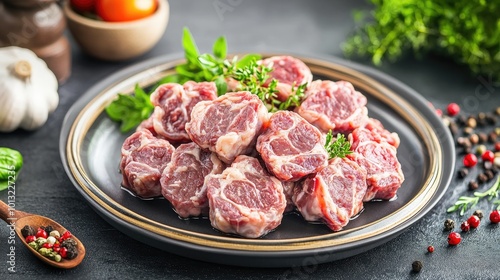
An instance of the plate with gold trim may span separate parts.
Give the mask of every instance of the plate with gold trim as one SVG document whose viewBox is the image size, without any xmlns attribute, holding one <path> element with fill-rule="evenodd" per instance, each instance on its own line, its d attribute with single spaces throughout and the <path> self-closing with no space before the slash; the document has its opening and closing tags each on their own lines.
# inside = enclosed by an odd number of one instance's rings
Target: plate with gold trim
<svg viewBox="0 0 500 280">
<path fill-rule="evenodd" d="M 296 213 L 286 214 L 281 225 L 274 231 L 261 238 L 249 239 L 225 235 L 213 229 L 208 219 L 180 219 L 165 199 L 139 200 L 120 188 L 121 177 L 119 166 L 121 145 L 128 135 L 120 132 L 119 126 L 106 116 L 104 109 L 119 93 L 131 93 L 136 83 L 144 87 L 152 85 L 161 78 L 172 72 L 175 66 L 184 61 L 178 56 L 169 55 L 145 61 L 129 67 L 106 78 L 88 90 L 71 108 L 66 115 L 60 137 L 60 153 L 66 172 L 79 192 L 102 217 L 119 230 L 144 243 L 176 254 L 200 260 L 233 265 L 260 267 L 281 267 L 324 263 L 358 254 L 380 245 L 394 238 L 425 215 L 439 201 L 451 181 L 455 160 L 453 140 L 449 132 L 422 96 L 402 83 L 372 68 L 333 57 L 323 57 L 288 54 L 303 60 L 310 68 L 317 79 L 346 80 L 367 97 L 369 116 L 379 119 L 387 129 L 398 133 L 401 139 L 398 155 L 406 179 L 394 200 L 365 203 L 365 210 L 341 231 L 333 232 L 324 225 L 308 223 Z"/>
</svg>

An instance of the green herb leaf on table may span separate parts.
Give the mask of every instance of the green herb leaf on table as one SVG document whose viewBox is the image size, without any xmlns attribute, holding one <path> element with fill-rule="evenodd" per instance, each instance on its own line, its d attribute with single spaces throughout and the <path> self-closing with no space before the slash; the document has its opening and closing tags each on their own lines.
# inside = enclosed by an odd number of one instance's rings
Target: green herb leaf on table
<svg viewBox="0 0 500 280">
<path fill-rule="evenodd" d="M 20 152 L 16 150 L 4 147 L 0 147 L 0 191 L 5 189 L 15 182 L 18 176 L 18 172 L 19 172 L 23 165 L 23 158 Z"/>
<path fill-rule="evenodd" d="M 106 107 L 106 112 L 111 119 L 121 123 L 120 129 L 123 133 L 129 131 L 140 124 L 144 120 L 150 116 L 154 108 L 150 101 L 150 96 L 138 85 L 136 84 L 133 95 L 123 94 L 118 94 L 118 98 Z"/>
<path fill-rule="evenodd" d="M 453 212 L 460 210 L 459 214 L 462 216 L 469 209 L 473 207 L 478 203 L 480 199 L 486 198 L 490 201 L 498 197 L 500 190 L 500 175 L 494 184 L 489 189 L 484 192 L 474 192 L 474 197 L 465 196 L 461 196 L 454 205 L 448 208 L 447 211 L 448 213 Z M 495 204 L 500 203 L 500 200 L 496 200 L 492 203 Z M 497 207 L 500 208 L 500 205 Z"/>
<path fill-rule="evenodd" d="M 331 129 L 327 134 L 326 136 L 325 147 L 326 150 L 329 155 L 329 159 L 331 159 L 337 157 L 343 158 L 353 152 L 350 150 L 351 146 L 343 134 L 337 134 L 336 138 L 334 138 Z"/>
</svg>

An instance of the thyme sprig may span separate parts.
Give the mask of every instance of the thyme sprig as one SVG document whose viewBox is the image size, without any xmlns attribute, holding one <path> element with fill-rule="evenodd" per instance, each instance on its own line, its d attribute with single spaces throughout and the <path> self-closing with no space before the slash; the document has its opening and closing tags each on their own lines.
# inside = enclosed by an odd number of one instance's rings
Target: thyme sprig
<svg viewBox="0 0 500 280">
<path fill-rule="evenodd" d="M 326 150 L 329 155 L 329 159 L 337 157 L 343 158 L 353 152 L 350 150 L 351 146 L 343 134 L 337 134 L 336 138 L 334 138 L 331 129 L 327 134 L 326 136 L 325 147 Z"/>
<path fill-rule="evenodd" d="M 474 192 L 474 197 L 465 196 L 461 196 L 454 205 L 448 208 L 447 211 L 448 213 L 453 212 L 460 210 L 460 217 L 470 208 L 474 207 L 481 199 L 486 198 L 490 201 L 498 197 L 500 190 L 500 175 L 494 184 L 489 189 L 484 192 Z M 500 205 L 500 200 L 495 200 L 492 204 L 499 204 L 499 205 L 496 209 L 500 209 Z"/>
</svg>

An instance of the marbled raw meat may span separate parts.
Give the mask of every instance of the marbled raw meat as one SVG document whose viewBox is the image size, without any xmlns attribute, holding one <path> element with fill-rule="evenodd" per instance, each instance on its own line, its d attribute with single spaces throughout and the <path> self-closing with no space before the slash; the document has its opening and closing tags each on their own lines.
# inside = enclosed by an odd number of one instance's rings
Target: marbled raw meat
<svg viewBox="0 0 500 280">
<path fill-rule="evenodd" d="M 323 221 L 330 228 L 334 231 L 339 231 L 348 224 L 350 218 L 358 214 L 363 208 L 363 198 L 367 189 L 366 182 L 366 171 L 360 167 L 357 163 L 346 158 L 335 158 L 330 160 L 329 165 L 313 176 L 305 179 L 301 186 L 296 187 L 293 200 L 298 210 L 307 221 Z"/>
<path fill-rule="evenodd" d="M 125 140 L 122 146 L 122 156 L 120 164 L 120 169 L 123 177 L 122 182 L 123 187 L 139 197 L 146 198 L 161 196 L 161 186 L 159 180 L 164 169 L 168 163 L 175 148 L 166 140 L 156 138 L 147 130 L 142 130 L 134 133 Z"/>
<path fill-rule="evenodd" d="M 257 238 L 266 234 L 280 225 L 287 202 L 284 194 L 282 184 L 278 179 L 266 172 L 257 159 L 249 156 L 241 155 L 234 160 L 231 166 L 227 168 L 219 175 L 208 175 L 205 181 L 209 202 L 210 211 L 209 215 L 212 226 L 220 231 L 239 235 L 249 238 Z"/>
<path fill-rule="evenodd" d="M 258 137 L 256 148 L 266 165 L 268 170 L 279 179 L 285 181 L 296 181 L 307 175 L 317 172 L 323 168 L 328 164 L 328 154 L 324 147 L 324 140 L 321 132 L 315 127 L 302 118 L 301 116 L 291 111 L 279 111 L 271 115 L 269 120 L 269 124 L 265 131 Z"/>
<path fill-rule="evenodd" d="M 255 95 L 249 92 L 241 91 L 243 92 L 231 92 L 221 96 L 212 101 L 203 101 L 196 104 L 191 113 L 191 119 L 186 125 L 186 130 L 190 138 L 201 147 L 215 152 L 222 161 L 229 164 L 239 155 L 251 153 L 254 150 L 257 137 L 268 122 L 268 112 L 263 102 Z"/>
<path fill-rule="evenodd" d="M 217 174 L 221 173 L 224 167 L 223 163 L 219 160 L 215 154 L 209 151 L 203 150 L 196 144 L 192 142 L 186 144 L 182 144 L 173 152 L 171 160 L 164 170 L 160 181 L 162 188 L 162 194 L 172 205 L 177 214 L 184 219 L 193 216 L 207 216 L 209 208 L 206 187 L 204 183 L 205 176 L 209 174 Z"/>
<path fill-rule="evenodd" d="M 308 66 L 302 61 L 296 58 L 289 56 L 272 56 L 261 61 L 260 63 L 265 66 L 272 65 L 273 70 L 269 74 L 271 78 L 263 85 L 268 86 L 272 78 L 278 81 L 276 89 L 278 90 L 277 99 L 284 102 L 292 93 L 292 89 L 306 83 L 308 84 L 312 82 L 313 76 Z"/>
<path fill-rule="evenodd" d="M 349 82 L 341 81 L 336 82 L 325 80 L 317 80 L 312 82 L 306 91 L 306 96 L 299 107 L 296 108 L 296 112 L 300 114 L 305 119 L 326 133 L 331 130 L 336 133 L 349 133 L 355 129 L 365 124 L 368 119 L 368 111 L 366 107 L 367 101 L 366 97 L 355 89 Z"/>
<path fill-rule="evenodd" d="M 182 85 L 175 83 L 169 83 L 160 85 L 151 95 L 151 102 L 155 107 L 152 116 L 154 130 L 157 134 L 166 139 L 173 142 L 189 142 L 190 138 L 185 130 L 186 123 L 190 120 L 192 108 L 199 102 L 203 100 L 214 100 L 217 96 L 217 91 L 215 83 L 211 82 L 203 82 L 197 83 L 192 81 L 188 81 Z"/>
</svg>

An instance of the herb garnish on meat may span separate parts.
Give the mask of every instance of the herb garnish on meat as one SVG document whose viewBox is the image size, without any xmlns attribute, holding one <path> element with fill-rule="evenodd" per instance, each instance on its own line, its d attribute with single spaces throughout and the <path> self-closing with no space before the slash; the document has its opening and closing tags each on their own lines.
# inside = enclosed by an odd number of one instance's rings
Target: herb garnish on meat
<svg viewBox="0 0 500 280">
<path fill-rule="evenodd" d="M 326 135 L 326 137 L 325 148 L 329 155 L 329 159 L 331 159 L 337 157 L 343 158 L 353 152 L 350 150 L 351 146 L 343 134 L 338 133 L 335 139 L 334 138 L 331 129 Z"/>
</svg>

